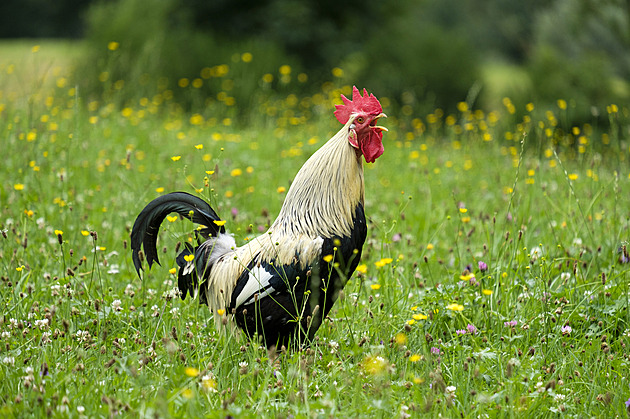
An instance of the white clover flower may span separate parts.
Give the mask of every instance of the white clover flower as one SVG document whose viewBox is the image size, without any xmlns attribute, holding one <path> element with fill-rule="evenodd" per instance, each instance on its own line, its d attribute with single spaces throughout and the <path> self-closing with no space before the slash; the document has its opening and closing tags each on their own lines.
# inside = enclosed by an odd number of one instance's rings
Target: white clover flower
<svg viewBox="0 0 630 419">
<path fill-rule="evenodd" d="M 109 268 L 107 272 L 109 274 L 116 274 L 120 273 L 120 269 L 118 264 L 111 264 L 110 266 L 109 264 Z"/>
<path fill-rule="evenodd" d="M 117 299 L 113 301 L 111 305 L 113 310 L 116 311 L 122 311 L 122 304 L 121 300 Z"/>
</svg>

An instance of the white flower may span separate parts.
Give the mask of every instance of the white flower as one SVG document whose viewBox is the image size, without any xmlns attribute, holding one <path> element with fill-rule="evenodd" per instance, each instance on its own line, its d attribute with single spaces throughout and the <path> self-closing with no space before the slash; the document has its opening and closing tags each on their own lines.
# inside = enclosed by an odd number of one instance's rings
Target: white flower
<svg viewBox="0 0 630 419">
<path fill-rule="evenodd" d="M 75 334 L 75 336 L 78 342 L 84 342 L 88 340 L 90 336 L 89 332 L 88 331 L 78 330 Z"/>
<path fill-rule="evenodd" d="M 117 299 L 113 301 L 111 305 L 113 310 L 118 311 L 122 311 L 122 304 L 121 300 Z"/>
<path fill-rule="evenodd" d="M 7 356 L 5 357 L 4 357 L 2 362 L 7 365 L 9 365 L 13 366 L 15 362 L 15 358 L 13 357 Z"/>
<path fill-rule="evenodd" d="M 248 366 L 248 362 L 244 361 L 243 362 L 239 362 L 239 367 L 244 368 L 242 367 L 246 367 Z"/>
<path fill-rule="evenodd" d="M 132 298 L 135 294 L 135 290 L 132 284 L 127 284 L 127 285 L 124 292 L 125 294 L 131 296 Z"/>
<path fill-rule="evenodd" d="M 120 272 L 119 265 L 117 264 L 112 264 L 108 266 L 110 267 L 109 268 L 107 272 L 109 274 L 117 274 Z"/>
<path fill-rule="evenodd" d="M 80 405 L 78 406 L 77 407 L 77 412 L 81 414 L 85 412 L 85 407 L 81 405 Z"/>
<path fill-rule="evenodd" d="M 456 391 L 456 387 L 454 386 L 447 386 L 445 390 L 447 392 L 445 393 L 449 393 L 453 395 L 454 395 L 455 391 Z"/>
<path fill-rule="evenodd" d="M 37 326 L 40 330 L 44 330 L 48 328 L 49 319 L 45 318 L 40 320 L 35 320 L 34 324 L 35 324 L 36 328 Z"/>
<path fill-rule="evenodd" d="M 180 296 L 180 291 L 177 287 L 173 287 L 173 288 L 163 293 L 162 298 L 167 299 L 165 300 L 169 301 Z"/>
</svg>

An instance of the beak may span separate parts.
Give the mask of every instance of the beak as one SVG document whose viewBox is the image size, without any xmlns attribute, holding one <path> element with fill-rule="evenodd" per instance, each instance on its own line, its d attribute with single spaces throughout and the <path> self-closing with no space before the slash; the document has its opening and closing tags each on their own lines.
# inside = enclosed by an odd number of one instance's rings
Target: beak
<svg viewBox="0 0 630 419">
<path fill-rule="evenodd" d="M 375 125 L 375 126 L 371 127 L 376 130 L 381 131 L 387 132 L 388 130 L 388 129 L 382 126 Z M 383 113 L 381 113 L 373 120 L 376 122 L 377 122 L 379 118 L 387 118 L 387 115 Z"/>
</svg>

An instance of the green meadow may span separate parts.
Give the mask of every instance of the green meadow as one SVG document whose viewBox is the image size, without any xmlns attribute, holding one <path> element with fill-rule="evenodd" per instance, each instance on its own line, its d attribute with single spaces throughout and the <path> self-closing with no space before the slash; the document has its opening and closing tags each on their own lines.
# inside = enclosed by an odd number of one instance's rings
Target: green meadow
<svg viewBox="0 0 630 419">
<path fill-rule="evenodd" d="M 193 238 L 194 225 L 176 216 L 165 219 L 158 243 L 161 265 L 136 276 L 128 240 L 135 217 L 150 200 L 170 191 L 187 191 L 210 201 L 240 244 L 266 230 L 280 209 L 291 180 L 306 159 L 340 128 L 332 113 L 341 93 L 350 94 L 352 85 L 331 81 L 309 96 L 294 95 L 289 87 L 270 93 L 271 81 L 292 74 L 289 64 L 253 83 L 264 92 L 243 116 L 229 89 L 248 73 L 231 74 L 232 62 L 203 70 L 198 77 L 120 105 L 115 92 L 135 87 L 101 73 L 110 94 L 95 98 L 85 93 L 71 68 L 83 45 L 74 43 L 0 43 L 0 278 L 0 416 L 5 417 L 439 417 L 626 417 L 630 396 L 628 373 L 630 357 L 630 259 L 626 246 L 630 237 L 630 110 L 625 103 L 610 104 L 592 121 L 574 124 L 572 101 L 561 98 L 547 108 L 532 102 L 520 113 L 507 97 L 492 111 L 477 110 L 462 101 L 454 114 L 439 109 L 424 115 L 374 92 L 387 114 L 383 157 L 365 167 L 366 210 L 369 231 L 361 263 L 312 344 L 303 350 L 274 353 L 236 334 L 217 331 L 210 311 L 195 300 L 181 300 L 176 293 L 175 249 Z M 210 81 L 225 88 L 215 99 L 188 110 L 176 100 Z M 241 61 L 253 62 L 259 58 L 242 50 Z"/>
</svg>

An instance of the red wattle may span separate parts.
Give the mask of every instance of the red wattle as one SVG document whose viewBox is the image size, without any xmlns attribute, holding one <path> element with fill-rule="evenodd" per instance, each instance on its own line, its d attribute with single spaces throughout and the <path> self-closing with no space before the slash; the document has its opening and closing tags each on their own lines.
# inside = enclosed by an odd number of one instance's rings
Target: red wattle
<svg viewBox="0 0 630 419">
<path fill-rule="evenodd" d="M 373 130 L 371 129 L 368 135 L 360 141 L 361 150 L 364 157 L 367 163 L 373 163 L 376 159 L 382 155 L 384 151 L 384 147 L 382 143 L 382 131 Z"/>
</svg>

